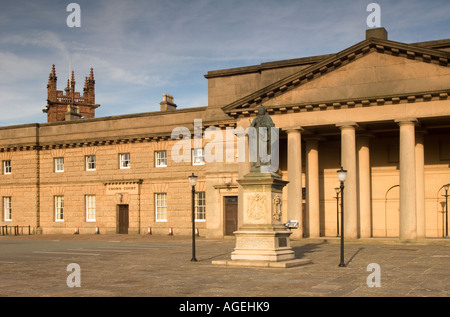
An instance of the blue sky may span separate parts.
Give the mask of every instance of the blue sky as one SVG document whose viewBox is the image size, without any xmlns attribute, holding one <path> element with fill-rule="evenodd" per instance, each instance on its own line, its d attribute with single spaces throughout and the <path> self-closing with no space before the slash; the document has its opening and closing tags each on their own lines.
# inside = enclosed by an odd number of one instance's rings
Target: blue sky
<svg viewBox="0 0 450 317">
<path fill-rule="evenodd" d="M 65 9 L 71 1 L 40 0 L 28 1 L 0 1 L 0 107 L 1 111 L 0 126 L 47 121 L 42 110 L 46 104 L 47 94 L 46 86 L 52 63 L 56 65 L 59 91 L 64 89 L 69 75 L 69 61 L 75 73 L 78 91 L 82 91 L 85 77 L 93 66 L 96 83 L 96 102 L 102 105 L 96 112 L 96 117 L 154 111 L 158 110 L 163 93 L 173 94 L 178 108 L 207 106 L 207 81 L 203 76 L 210 70 L 247 66 L 270 61 L 336 53 L 363 40 L 365 36 L 368 3 L 377 2 L 381 8 L 381 25 L 387 29 L 390 40 L 409 43 L 450 38 L 450 0 L 405 0 L 395 1 L 327 0 L 141 0 L 106 0 L 74 1 L 81 7 L 81 27 L 68 28 L 66 21 L 69 14 Z"/>
</svg>

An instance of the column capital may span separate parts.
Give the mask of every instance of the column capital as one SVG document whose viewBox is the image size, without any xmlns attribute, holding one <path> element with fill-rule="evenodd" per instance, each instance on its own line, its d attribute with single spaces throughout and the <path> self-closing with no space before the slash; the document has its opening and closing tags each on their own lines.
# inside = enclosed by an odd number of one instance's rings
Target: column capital
<svg viewBox="0 0 450 317">
<path fill-rule="evenodd" d="M 335 124 L 335 126 L 341 129 L 346 128 L 354 128 L 358 127 L 358 124 L 355 122 L 341 122 L 343 123 L 339 123 Z"/>
<path fill-rule="evenodd" d="M 418 123 L 418 120 L 415 118 L 402 118 L 398 119 L 396 119 L 393 121 L 399 125 L 406 124 L 414 124 Z"/>
</svg>

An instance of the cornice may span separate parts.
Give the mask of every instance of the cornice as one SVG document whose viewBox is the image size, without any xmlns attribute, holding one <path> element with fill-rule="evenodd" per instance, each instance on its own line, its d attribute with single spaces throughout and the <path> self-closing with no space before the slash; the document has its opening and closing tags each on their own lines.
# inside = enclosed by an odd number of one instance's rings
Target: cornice
<svg viewBox="0 0 450 317">
<path fill-rule="evenodd" d="M 208 79 L 218 77 L 231 76 L 243 74 L 262 72 L 262 71 L 277 68 L 297 66 L 308 65 L 314 64 L 336 55 L 334 54 L 329 54 L 325 55 L 308 57 L 276 61 L 262 63 L 258 65 L 247 66 L 220 70 L 209 71 L 204 77 Z"/>
<path fill-rule="evenodd" d="M 271 115 L 276 114 L 315 111 L 320 111 L 338 109 L 344 109 L 377 106 L 390 105 L 420 102 L 426 102 L 440 100 L 445 100 L 449 99 L 450 92 L 450 88 L 446 90 L 442 90 L 421 92 L 400 94 L 391 95 L 373 96 L 353 98 L 337 100 L 327 100 L 314 102 L 298 103 L 268 106 L 266 108 L 267 113 Z M 257 115 L 257 108 L 229 113 L 236 117 Z"/>
<path fill-rule="evenodd" d="M 438 50 L 419 47 L 408 44 L 373 38 L 369 38 L 343 51 L 287 77 L 253 93 L 223 107 L 222 110 L 226 113 L 234 117 L 242 115 L 247 115 L 255 110 L 260 104 L 289 90 L 300 86 L 349 63 L 360 58 L 369 53 L 376 52 L 422 61 L 428 63 L 432 63 L 447 67 L 449 66 L 450 53 Z M 279 109 L 283 111 L 287 109 Z"/>
<path fill-rule="evenodd" d="M 47 150 L 58 149 L 77 148 L 95 146 L 102 146 L 124 144 L 158 142 L 171 140 L 171 131 L 167 132 L 141 135 L 137 134 L 112 138 L 102 138 L 96 137 L 88 139 L 72 140 L 68 141 L 40 142 L 25 144 L 17 144 L 1 147 L 0 148 L 0 153 L 5 152 L 25 151 L 36 150 Z M 202 130 L 213 126 L 222 129 L 229 127 L 236 127 L 236 121 L 234 120 L 218 121 L 210 121 L 202 123 Z M 194 132 L 191 128 L 191 137 L 194 138 Z M 193 123 L 191 124 L 193 128 Z"/>
</svg>

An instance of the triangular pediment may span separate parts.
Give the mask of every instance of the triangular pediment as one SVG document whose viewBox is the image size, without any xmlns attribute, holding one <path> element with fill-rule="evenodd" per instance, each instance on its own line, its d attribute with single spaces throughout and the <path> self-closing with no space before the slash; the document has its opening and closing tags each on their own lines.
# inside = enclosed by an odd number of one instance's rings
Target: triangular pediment
<svg viewBox="0 0 450 317">
<path fill-rule="evenodd" d="M 406 44 L 385 40 L 370 38 L 351 47 L 321 62 L 300 71 L 234 102 L 222 108 L 225 113 L 235 116 L 254 112 L 261 103 L 269 110 L 291 107 L 295 108 L 319 106 L 323 108 L 343 103 L 361 103 L 387 99 L 411 98 L 421 94 L 435 94 L 450 93 L 450 70 L 449 63 L 450 53 L 432 49 L 427 49 Z"/>
</svg>

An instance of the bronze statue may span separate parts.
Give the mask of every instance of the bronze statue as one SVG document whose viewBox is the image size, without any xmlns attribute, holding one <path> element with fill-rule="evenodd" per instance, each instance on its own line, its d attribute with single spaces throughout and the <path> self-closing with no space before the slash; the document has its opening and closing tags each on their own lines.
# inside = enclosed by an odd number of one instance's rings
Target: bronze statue
<svg viewBox="0 0 450 317">
<path fill-rule="evenodd" d="M 267 167 L 271 165 L 271 149 L 273 137 L 271 128 L 275 127 L 274 123 L 269 115 L 266 115 L 266 111 L 265 107 L 261 105 L 258 109 L 258 113 L 251 123 L 251 127 L 256 129 L 253 130 L 253 135 L 249 134 L 249 142 L 251 166 L 251 171 L 255 171 L 262 172 L 261 167 L 265 166 Z"/>
</svg>

